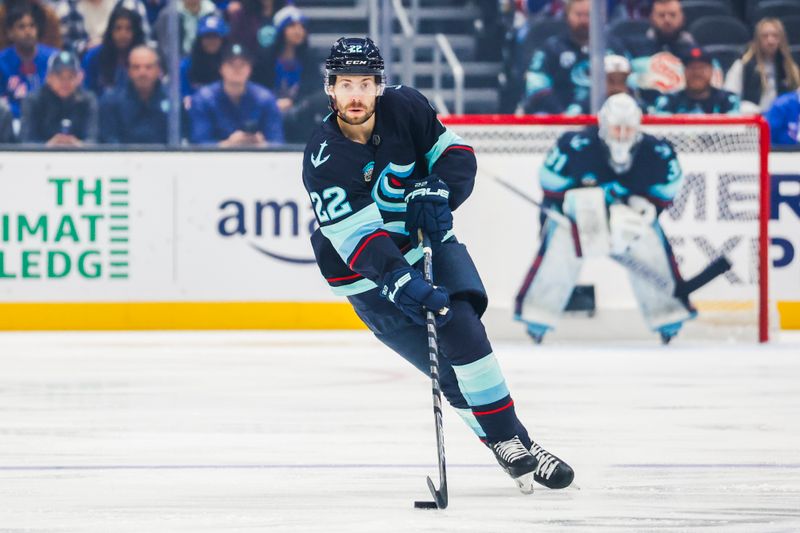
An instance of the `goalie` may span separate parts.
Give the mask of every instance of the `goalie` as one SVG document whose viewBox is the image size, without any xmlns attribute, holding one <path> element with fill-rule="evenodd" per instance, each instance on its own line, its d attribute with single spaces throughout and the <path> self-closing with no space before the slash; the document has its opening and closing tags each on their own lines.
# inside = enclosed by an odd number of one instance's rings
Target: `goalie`
<svg viewBox="0 0 800 533">
<path fill-rule="evenodd" d="M 542 244 L 518 294 L 515 309 L 516 319 L 526 323 L 529 334 L 538 344 L 549 330 L 553 329 L 568 303 L 579 277 L 584 257 L 609 256 L 627 268 L 634 294 L 646 323 L 666 343 L 677 334 L 685 321 L 694 317 L 696 313 L 682 288 L 683 283 L 671 247 L 658 221 L 658 216 L 672 201 L 682 181 L 682 172 L 671 144 L 641 131 L 641 111 L 635 100 L 625 93 L 608 97 L 598 114 L 598 126 L 563 134 L 549 153 L 540 172 L 540 180 L 544 195 L 542 210 Z"/>
</svg>

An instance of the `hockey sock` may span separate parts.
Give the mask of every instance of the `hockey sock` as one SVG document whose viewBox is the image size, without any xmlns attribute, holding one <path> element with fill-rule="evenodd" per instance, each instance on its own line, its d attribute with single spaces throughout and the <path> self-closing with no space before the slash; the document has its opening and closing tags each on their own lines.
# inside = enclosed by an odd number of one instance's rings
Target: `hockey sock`
<svg viewBox="0 0 800 533">
<path fill-rule="evenodd" d="M 516 417 L 513 403 L 501 371 L 494 355 L 491 353 L 474 362 L 466 365 L 453 365 L 460 389 L 469 406 L 475 421 L 482 431 L 483 435 L 475 431 L 478 435 L 489 442 L 495 442 L 507 440 L 516 435 L 520 424 Z M 472 426 L 472 420 L 467 423 Z"/>
</svg>

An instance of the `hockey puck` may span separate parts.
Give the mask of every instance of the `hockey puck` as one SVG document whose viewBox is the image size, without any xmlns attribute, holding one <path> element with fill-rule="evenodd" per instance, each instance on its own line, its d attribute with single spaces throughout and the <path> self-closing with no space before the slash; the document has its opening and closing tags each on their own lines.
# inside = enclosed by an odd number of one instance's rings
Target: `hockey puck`
<svg viewBox="0 0 800 533">
<path fill-rule="evenodd" d="M 437 509 L 438 507 L 435 501 L 415 501 L 414 503 L 414 507 L 418 509 Z"/>
</svg>

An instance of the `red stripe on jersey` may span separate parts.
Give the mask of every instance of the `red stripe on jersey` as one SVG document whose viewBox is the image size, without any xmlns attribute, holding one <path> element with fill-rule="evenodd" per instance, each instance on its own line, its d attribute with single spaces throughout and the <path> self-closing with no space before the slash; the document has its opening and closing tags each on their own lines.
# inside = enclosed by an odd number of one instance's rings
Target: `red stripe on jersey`
<svg viewBox="0 0 800 533">
<path fill-rule="evenodd" d="M 333 278 L 326 278 L 326 281 L 330 283 L 342 281 L 346 281 L 362 277 L 364 277 L 359 274 L 353 274 L 353 275 L 341 277 Z"/>
<path fill-rule="evenodd" d="M 365 240 L 362 244 L 354 254 L 351 259 L 348 266 L 353 270 L 353 266 L 360 255 L 370 241 L 380 236 L 384 236 L 388 238 L 389 234 L 384 231 L 380 231 L 373 234 Z"/>
<path fill-rule="evenodd" d="M 463 145 L 452 145 L 448 147 L 442 152 L 442 155 L 446 154 L 448 151 L 453 150 L 459 149 L 460 150 L 465 150 L 470 152 L 474 154 L 474 150 L 471 146 Z"/>
</svg>

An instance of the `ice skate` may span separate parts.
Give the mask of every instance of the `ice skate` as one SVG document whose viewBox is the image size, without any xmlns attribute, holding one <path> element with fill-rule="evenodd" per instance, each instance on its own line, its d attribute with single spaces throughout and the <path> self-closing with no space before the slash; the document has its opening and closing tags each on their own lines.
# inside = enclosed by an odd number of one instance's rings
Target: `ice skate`
<svg viewBox="0 0 800 533">
<path fill-rule="evenodd" d="M 501 467 L 512 477 L 517 484 L 520 491 L 525 494 L 529 494 L 533 492 L 533 485 L 534 477 L 533 473 L 537 467 L 537 461 L 530 451 L 525 447 L 517 436 L 511 439 L 495 443 L 489 445 Z"/>
<path fill-rule="evenodd" d="M 562 460 L 556 456 L 548 452 L 533 440 L 530 452 L 537 461 L 537 466 L 534 472 L 533 480 L 546 487 L 553 489 L 560 489 L 568 487 L 572 482 L 574 478 L 574 472 L 572 468 Z"/>
</svg>

